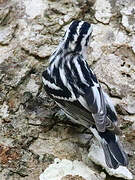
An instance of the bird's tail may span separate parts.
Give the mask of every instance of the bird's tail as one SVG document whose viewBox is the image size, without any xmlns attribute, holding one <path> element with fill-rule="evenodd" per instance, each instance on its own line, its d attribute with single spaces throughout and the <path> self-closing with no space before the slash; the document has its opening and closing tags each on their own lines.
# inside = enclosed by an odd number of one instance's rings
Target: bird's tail
<svg viewBox="0 0 135 180">
<path fill-rule="evenodd" d="M 115 169 L 119 167 L 120 165 L 125 166 L 129 165 L 128 164 L 128 158 L 126 154 L 123 149 L 122 145 L 120 143 L 118 137 L 112 132 L 107 130 L 104 132 L 95 132 L 98 133 L 98 137 L 97 137 L 101 144 L 105 155 L 105 160 L 108 167 L 111 168 Z M 96 136 L 94 132 L 95 137 Z"/>
</svg>

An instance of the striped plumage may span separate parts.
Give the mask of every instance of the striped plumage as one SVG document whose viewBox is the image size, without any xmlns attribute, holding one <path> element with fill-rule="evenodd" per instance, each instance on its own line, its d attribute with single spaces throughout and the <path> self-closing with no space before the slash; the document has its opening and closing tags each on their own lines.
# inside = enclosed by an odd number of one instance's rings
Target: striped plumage
<svg viewBox="0 0 135 180">
<path fill-rule="evenodd" d="M 90 129 L 99 140 L 103 148 L 107 165 L 111 168 L 116 169 L 120 165 L 127 166 L 128 162 L 127 157 L 118 139 L 119 129 L 117 126 L 117 115 L 113 105 L 110 100 L 107 94 L 102 90 L 100 85 L 95 75 L 89 67 L 86 61 L 86 51 L 90 36 L 92 32 L 92 27 L 89 23 L 82 21 L 73 21 L 70 25 L 56 50 L 50 58 L 50 63 L 47 69 L 43 72 L 42 76 L 45 90 L 48 95 L 56 101 L 56 102 L 73 121 L 82 125 Z"/>
</svg>

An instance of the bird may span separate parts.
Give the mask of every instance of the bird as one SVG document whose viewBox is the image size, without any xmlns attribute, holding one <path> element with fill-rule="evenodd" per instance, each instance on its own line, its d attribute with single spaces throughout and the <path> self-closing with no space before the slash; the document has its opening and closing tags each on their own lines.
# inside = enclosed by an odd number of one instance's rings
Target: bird
<svg viewBox="0 0 135 180">
<path fill-rule="evenodd" d="M 121 134 L 121 130 L 118 126 L 118 116 L 114 106 L 109 96 L 102 88 L 96 76 L 96 75 L 90 67 L 87 62 L 87 51 L 91 37 L 93 29 L 93 24 L 82 20 L 73 20 L 69 25 L 59 43 L 56 49 L 49 59 L 49 64 L 47 68 L 42 72 L 42 80 L 45 91 L 48 96 L 53 99 L 69 118 L 74 122 L 83 126 L 91 131 L 99 141 L 103 150 L 105 158 L 106 165 L 110 168 L 116 169 L 120 166 L 128 166 L 128 157 L 123 148 L 122 144 L 120 143 L 119 136 Z"/>
</svg>

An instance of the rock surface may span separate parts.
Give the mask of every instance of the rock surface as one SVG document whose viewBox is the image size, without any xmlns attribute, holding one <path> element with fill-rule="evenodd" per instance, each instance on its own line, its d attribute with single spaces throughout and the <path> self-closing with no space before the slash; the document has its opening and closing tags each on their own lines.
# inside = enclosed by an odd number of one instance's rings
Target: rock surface
<svg viewBox="0 0 135 180">
<path fill-rule="evenodd" d="M 47 97 L 43 89 L 41 81 L 41 74 L 43 70 L 48 64 L 49 57 L 57 46 L 68 24 L 75 19 L 81 19 L 93 23 L 93 32 L 89 49 L 88 62 L 93 70 L 96 74 L 103 88 L 111 97 L 116 107 L 121 128 L 123 132 L 121 139 L 129 156 L 129 171 L 118 172 L 117 176 L 127 179 L 131 178 L 130 170 L 135 180 L 135 84 L 135 12 L 135 0 L 87 0 L 89 1 L 81 0 L 23 0 L 1 0 L 0 3 L 0 94 L 0 179 L 5 180 L 11 180 L 15 179 L 20 180 L 37 180 L 42 172 L 47 170 L 56 158 L 63 159 L 68 159 L 65 161 L 74 166 L 83 169 L 84 166 L 92 173 L 92 177 L 101 178 L 111 180 L 112 176 L 117 174 L 107 169 L 102 163 L 100 164 L 107 170 L 103 172 L 101 168 L 93 163 L 88 156 L 88 142 L 91 137 L 90 131 L 84 133 L 84 128 L 71 123 L 65 116 L 59 113 L 59 109 L 55 103 Z M 83 175 L 75 174 L 66 174 L 61 180 L 83 180 L 87 178 Z M 97 145 L 93 144 L 90 149 L 92 151 Z M 93 162 L 98 162 L 97 155 Z"/>
<path fill-rule="evenodd" d="M 64 159 L 63 160 L 55 159 L 54 164 L 51 164 L 40 176 L 40 180 L 62 180 L 66 179 L 66 176 L 69 175 L 67 179 L 73 179 L 73 178 L 77 180 L 77 179 L 84 180 L 101 180 L 102 178 L 97 176 L 94 171 L 90 170 L 84 163 L 77 161 L 72 161 Z"/>
</svg>

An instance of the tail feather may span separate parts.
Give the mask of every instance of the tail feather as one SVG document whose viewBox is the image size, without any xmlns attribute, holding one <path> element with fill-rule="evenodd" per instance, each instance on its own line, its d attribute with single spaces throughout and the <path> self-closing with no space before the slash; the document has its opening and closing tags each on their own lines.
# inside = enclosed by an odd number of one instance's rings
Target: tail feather
<svg viewBox="0 0 135 180">
<path fill-rule="evenodd" d="M 114 157 L 111 153 L 109 149 L 108 144 L 102 143 L 101 144 L 104 151 L 105 159 L 106 163 L 109 168 L 114 168 L 115 169 L 119 167 L 119 165 L 115 158 Z"/>
<path fill-rule="evenodd" d="M 122 145 L 120 143 L 118 138 L 113 132 L 106 130 L 106 131 L 102 133 L 100 131 L 99 134 L 101 138 L 101 144 L 103 148 L 104 152 L 107 165 L 111 168 L 114 168 L 115 169 L 119 167 L 119 165 L 126 166 L 128 165 L 128 159 L 126 154 L 123 149 Z"/>
<path fill-rule="evenodd" d="M 119 167 L 120 165 L 123 166 L 127 166 L 128 164 L 128 158 L 126 154 L 123 149 L 122 145 L 120 143 L 118 138 L 114 133 L 114 132 L 107 130 L 104 132 L 98 132 L 95 128 L 94 132 L 92 127 L 91 129 L 95 136 L 100 142 L 102 146 L 104 152 L 105 158 L 106 163 L 109 168 L 111 168 L 115 169 Z"/>
</svg>

